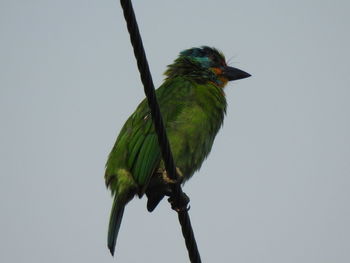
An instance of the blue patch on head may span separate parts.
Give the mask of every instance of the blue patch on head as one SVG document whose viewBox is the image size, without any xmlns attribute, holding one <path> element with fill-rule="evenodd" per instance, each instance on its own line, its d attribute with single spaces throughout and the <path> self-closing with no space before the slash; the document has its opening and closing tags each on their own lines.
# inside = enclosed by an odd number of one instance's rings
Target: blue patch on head
<svg viewBox="0 0 350 263">
<path fill-rule="evenodd" d="M 211 67 L 209 66 L 213 63 L 212 62 L 209 57 L 193 57 L 193 59 L 199 62 L 202 66 L 207 67 Z"/>
<path fill-rule="evenodd" d="M 212 51 L 212 49 L 208 47 L 204 47 L 200 48 L 193 48 L 185 50 L 180 53 L 180 56 L 184 56 L 189 57 L 194 60 L 199 62 L 202 66 L 207 67 L 211 67 L 209 66 L 213 63 L 212 62 L 210 58 L 210 54 Z"/>
<path fill-rule="evenodd" d="M 202 50 L 204 49 L 200 48 L 190 48 L 192 49 L 188 49 L 181 52 L 180 55 L 184 56 L 197 57 L 203 57 L 207 55 L 207 53 Z"/>
</svg>

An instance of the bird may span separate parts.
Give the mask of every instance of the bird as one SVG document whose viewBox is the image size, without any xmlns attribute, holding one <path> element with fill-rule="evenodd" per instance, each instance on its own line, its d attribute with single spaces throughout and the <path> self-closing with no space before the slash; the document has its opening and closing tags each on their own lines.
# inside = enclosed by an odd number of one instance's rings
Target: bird
<svg viewBox="0 0 350 263">
<path fill-rule="evenodd" d="M 126 204 L 136 196 L 140 198 L 144 195 L 148 197 L 147 206 L 147 211 L 152 212 L 163 198 L 171 195 L 170 185 L 176 183 L 184 183 L 199 169 L 211 150 L 215 137 L 223 123 L 227 105 L 224 88 L 229 81 L 237 80 L 249 77 L 250 74 L 242 70 L 227 65 L 224 55 L 218 49 L 207 46 L 188 48 L 181 52 L 172 64 L 168 65 L 163 83 L 156 91 L 156 95 L 176 167 L 177 181 L 170 179 L 166 172 L 155 130 L 152 121 L 152 117 L 146 99 L 141 102 L 124 124 L 108 157 L 105 173 L 105 184 L 110 190 L 114 198 L 110 216 L 107 241 L 110 252 L 113 257 L 115 250 L 116 242 Z"/>
</svg>

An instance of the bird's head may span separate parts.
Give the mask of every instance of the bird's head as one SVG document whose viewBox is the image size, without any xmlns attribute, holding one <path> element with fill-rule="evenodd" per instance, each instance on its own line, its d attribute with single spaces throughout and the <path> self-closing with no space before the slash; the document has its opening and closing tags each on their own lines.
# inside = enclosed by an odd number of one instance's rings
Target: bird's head
<svg viewBox="0 0 350 263">
<path fill-rule="evenodd" d="M 199 48 L 193 48 L 182 51 L 177 59 L 170 65 L 165 73 L 168 79 L 178 76 L 186 76 L 199 83 L 203 84 L 209 82 L 213 83 L 219 87 L 223 87 L 230 81 L 246 78 L 251 75 L 241 70 L 227 65 L 224 55 L 216 49 L 210 47 L 204 46 Z"/>
</svg>

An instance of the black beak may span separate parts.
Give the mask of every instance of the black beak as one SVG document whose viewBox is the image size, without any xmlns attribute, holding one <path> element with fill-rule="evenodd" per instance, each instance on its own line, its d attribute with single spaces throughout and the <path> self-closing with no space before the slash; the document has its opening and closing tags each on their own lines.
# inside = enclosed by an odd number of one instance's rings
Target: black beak
<svg viewBox="0 0 350 263">
<path fill-rule="evenodd" d="M 225 67 L 224 67 L 222 75 L 228 79 L 229 81 L 242 79 L 250 77 L 251 75 L 248 73 L 239 69 L 232 67 L 227 66 Z"/>
</svg>

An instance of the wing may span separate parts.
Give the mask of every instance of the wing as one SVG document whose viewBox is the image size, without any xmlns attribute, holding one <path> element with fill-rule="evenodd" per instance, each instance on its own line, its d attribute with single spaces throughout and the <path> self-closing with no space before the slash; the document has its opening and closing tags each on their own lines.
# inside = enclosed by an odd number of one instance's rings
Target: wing
<svg viewBox="0 0 350 263">
<path fill-rule="evenodd" d="M 111 188 L 112 192 L 116 191 L 118 189 L 122 179 L 121 173 L 125 173 L 126 170 L 132 177 L 137 186 L 143 188 L 143 186 L 147 185 L 150 178 L 160 161 L 160 152 L 156 135 L 153 126 L 148 106 L 146 101 L 143 101 L 129 118 L 124 125 L 108 158 L 105 175 L 106 185 Z"/>
<path fill-rule="evenodd" d="M 160 163 L 161 155 L 156 133 L 155 133 L 149 108 L 146 100 L 143 100 L 136 110 L 129 118 L 124 125 L 110 154 L 106 166 L 106 171 L 105 178 L 107 186 L 111 188 L 112 192 L 117 190 L 121 180 L 118 174 L 121 170 L 125 174 L 125 170 L 130 173 L 133 179 L 139 188 L 140 194 L 142 194 L 147 186 L 153 173 Z M 179 81 L 167 81 L 156 91 L 161 110 L 162 116 L 167 129 L 176 125 L 176 117 L 181 111 L 184 105 L 188 103 L 184 98 L 184 94 L 190 91 L 191 84 L 188 82 Z"/>
</svg>

